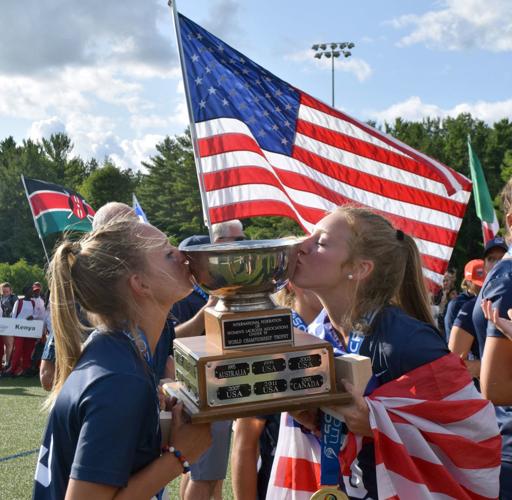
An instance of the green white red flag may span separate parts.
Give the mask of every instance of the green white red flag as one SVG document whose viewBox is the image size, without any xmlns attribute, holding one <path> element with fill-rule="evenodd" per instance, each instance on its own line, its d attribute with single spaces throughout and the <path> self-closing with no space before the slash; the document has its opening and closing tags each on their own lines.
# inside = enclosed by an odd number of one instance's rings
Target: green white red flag
<svg viewBox="0 0 512 500">
<path fill-rule="evenodd" d="M 470 137 L 468 135 L 468 145 L 469 163 L 473 188 L 472 186 L 477 216 L 481 219 L 484 245 L 496 236 L 499 230 L 499 224 L 488 188 L 482 166 L 478 158 L 474 152 L 471 145 Z"/>
<path fill-rule="evenodd" d="M 95 212 L 79 193 L 59 185 L 39 180 L 22 177 L 28 201 L 30 205 L 35 224 L 41 237 L 51 233 L 67 231 L 89 232 L 92 228 L 92 220 Z"/>
</svg>

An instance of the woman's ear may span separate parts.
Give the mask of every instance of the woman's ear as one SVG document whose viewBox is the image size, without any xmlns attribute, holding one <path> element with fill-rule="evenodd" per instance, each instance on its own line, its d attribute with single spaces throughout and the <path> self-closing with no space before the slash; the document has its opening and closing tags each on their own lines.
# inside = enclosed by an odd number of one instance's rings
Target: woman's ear
<svg viewBox="0 0 512 500">
<path fill-rule="evenodd" d="M 505 219 L 507 228 L 512 228 L 512 212 L 507 214 L 506 213 Z"/>
<path fill-rule="evenodd" d="M 150 293 L 150 288 L 145 282 L 144 278 L 139 274 L 132 274 L 128 279 L 128 284 L 134 295 L 139 296 L 148 296 Z"/>
<path fill-rule="evenodd" d="M 354 272 L 353 274 L 355 279 L 359 281 L 366 279 L 372 272 L 374 268 L 374 262 L 371 260 L 357 260 L 355 266 Z"/>
</svg>

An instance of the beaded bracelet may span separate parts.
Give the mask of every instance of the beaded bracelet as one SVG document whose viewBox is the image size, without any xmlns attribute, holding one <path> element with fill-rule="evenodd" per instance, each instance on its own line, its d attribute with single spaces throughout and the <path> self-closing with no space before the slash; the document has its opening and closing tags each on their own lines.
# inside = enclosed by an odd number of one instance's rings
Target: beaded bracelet
<svg viewBox="0 0 512 500">
<path fill-rule="evenodd" d="M 188 461 L 186 459 L 181 452 L 172 446 L 168 448 L 164 448 L 164 451 L 168 451 L 168 452 L 173 454 L 180 462 L 183 468 L 183 472 L 184 474 L 189 472 L 190 470 L 190 465 Z"/>
</svg>

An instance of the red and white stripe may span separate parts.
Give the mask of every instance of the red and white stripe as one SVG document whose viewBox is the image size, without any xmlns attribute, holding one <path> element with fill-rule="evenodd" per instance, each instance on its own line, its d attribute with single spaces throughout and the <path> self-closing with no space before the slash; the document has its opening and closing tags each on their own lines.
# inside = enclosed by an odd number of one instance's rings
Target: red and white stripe
<svg viewBox="0 0 512 500">
<path fill-rule="evenodd" d="M 492 222 L 489 222 L 482 220 L 482 227 L 484 246 L 489 241 L 496 237 L 500 228 L 498 219 L 497 219 L 495 210 L 493 213 L 494 217 Z"/>
<path fill-rule="evenodd" d="M 196 123 L 196 131 L 207 202 L 212 223 L 237 218 L 267 215 L 283 215 L 296 219 L 307 232 L 329 211 L 340 205 L 349 203 L 366 206 L 384 215 L 398 228 L 414 237 L 423 258 L 425 274 L 433 286 L 441 284 L 470 196 L 471 183 L 467 178 L 395 139 L 353 119 L 305 94 L 301 94 L 301 100 L 292 155 L 288 156 L 263 150 L 245 123 L 233 118 L 222 118 Z"/>
<path fill-rule="evenodd" d="M 498 499 L 501 458 L 501 438 L 497 425 L 493 405 L 479 394 L 461 360 L 452 353 L 429 364 L 422 366 L 395 380 L 379 387 L 367 399 L 375 449 L 378 499 Z M 309 485 L 309 496 L 318 484 L 318 478 L 314 471 L 319 467 L 319 444 L 295 427 L 291 433 L 285 425 L 280 432 L 270 486 L 268 499 L 304 499 L 303 490 L 293 480 L 283 481 L 279 475 L 290 478 L 300 476 L 300 485 Z M 350 488 L 350 478 L 362 441 L 350 433 L 341 454 L 341 467 L 345 485 Z M 298 475 L 295 466 L 297 458 L 310 460 L 309 466 L 302 464 Z M 315 449 L 305 457 L 307 446 Z M 301 450 L 302 456 L 296 456 L 296 450 Z M 350 495 L 357 497 L 356 489 Z"/>
</svg>

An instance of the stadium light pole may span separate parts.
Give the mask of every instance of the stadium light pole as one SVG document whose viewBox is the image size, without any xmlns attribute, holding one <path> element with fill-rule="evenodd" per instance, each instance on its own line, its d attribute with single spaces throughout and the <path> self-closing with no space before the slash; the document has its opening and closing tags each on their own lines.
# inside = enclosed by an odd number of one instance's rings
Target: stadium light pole
<svg viewBox="0 0 512 500">
<path fill-rule="evenodd" d="M 335 96 L 334 83 L 335 79 L 334 74 L 334 59 L 343 56 L 347 58 L 351 56 L 351 49 L 356 45 L 351 42 L 342 42 L 340 43 L 330 42 L 326 43 L 314 44 L 311 49 L 315 51 L 314 57 L 318 59 L 324 57 L 331 59 L 332 65 L 332 106 L 335 107 Z"/>
</svg>

